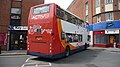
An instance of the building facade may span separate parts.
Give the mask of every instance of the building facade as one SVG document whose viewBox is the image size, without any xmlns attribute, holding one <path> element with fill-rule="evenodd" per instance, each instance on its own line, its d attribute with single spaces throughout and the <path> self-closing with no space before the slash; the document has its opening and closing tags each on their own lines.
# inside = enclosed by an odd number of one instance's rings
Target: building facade
<svg viewBox="0 0 120 67">
<path fill-rule="evenodd" d="M 26 49 L 27 43 L 26 45 L 27 35 L 27 23 L 30 7 L 31 7 L 35 5 L 42 4 L 44 3 L 44 0 L 0 0 L 0 32 L 5 34 L 6 35 L 5 39 L 5 43 L 4 46 L 1 47 L 4 49 L 10 50 L 19 49 Z"/>
<path fill-rule="evenodd" d="M 120 26 L 119 28 L 116 24 L 119 24 L 120 22 L 120 21 L 115 22 L 117 21 L 114 20 L 120 20 L 120 0 L 74 0 L 68 8 L 69 11 L 75 14 L 85 21 L 89 23 L 90 24 L 91 24 L 90 28 L 91 42 L 90 44 L 94 46 L 105 47 L 113 47 L 114 43 L 113 45 L 114 40 L 113 42 L 114 39 L 118 41 L 116 42 L 119 43 L 120 39 L 120 34 L 118 31 L 117 33 L 115 32 L 120 30 Z M 106 30 L 107 31 L 111 33 L 106 33 L 107 36 L 108 34 L 108 39 L 107 37 L 108 42 L 104 43 L 101 43 L 95 44 L 95 41 L 96 33 L 105 31 L 104 32 L 105 33 Z M 105 23 L 109 25 L 109 23 L 112 23 L 113 25 L 112 27 L 108 28 L 107 29 L 107 25 L 102 24 Z M 101 30 L 102 25 L 105 26 L 106 26 L 106 28 L 102 28 Z M 105 44 L 108 44 L 109 42 L 110 44 L 106 46 Z M 112 31 L 116 31 L 113 33 Z M 98 40 L 99 42 L 102 40 Z M 95 29 L 98 28 L 100 29 Z M 110 20 L 111 22 L 109 22 Z M 110 30 L 111 30 L 112 30 L 111 32 Z M 101 34 L 102 36 L 102 33 Z"/>
</svg>

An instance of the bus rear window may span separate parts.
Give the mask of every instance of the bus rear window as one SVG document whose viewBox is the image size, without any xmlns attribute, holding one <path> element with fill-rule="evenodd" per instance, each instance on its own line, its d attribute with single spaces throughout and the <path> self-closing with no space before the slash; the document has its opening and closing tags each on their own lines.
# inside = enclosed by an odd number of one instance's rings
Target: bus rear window
<svg viewBox="0 0 120 67">
<path fill-rule="evenodd" d="M 47 6 L 43 6 L 37 7 L 33 9 L 33 14 L 37 14 L 48 13 L 50 10 L 50 6 L 48 4 Z"/>
</svg>

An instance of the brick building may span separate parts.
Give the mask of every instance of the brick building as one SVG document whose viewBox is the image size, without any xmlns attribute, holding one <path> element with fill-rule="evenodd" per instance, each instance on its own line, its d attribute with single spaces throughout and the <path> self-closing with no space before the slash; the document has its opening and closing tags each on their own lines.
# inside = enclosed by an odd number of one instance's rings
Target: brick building
<svg viewBox="0 0 120 67">
<path fill-rule="evenodd" d="M 119 26 L 120 20 L 120 0 L 74 0 L 68 8 L 69 11 L 75 14 L 85 21 L 89 23 L 89 24 L 93 24 L 90 26 L 93 28 L 89 28 L 93 31 L 90 31 L 91 39 L 91 43 L 93 46 L 106 47 L 113 47 L 113 44 L 114 40 L 113 42 L 114 38 L 117 42 L 117 47 L 120 47 L 120 24 Z"/>
<path fill-rule="evenodd" d="M 22 41 L 26 41 L 27 37 L 26 39 L 27 35 L 27 23 L 29 11 L 30 7 L 36 5 L 45 3 L 44 2 L 44 0 L 0 0 L 0 32 L 6 34 L 6 45 L 2 46 L 3 49 L 11 50 L 16 49 L 26 49 L 26 42 L 21 43 L 23 46 L 20 45 L 20 40 L 23 39 L 25 39 Z"/>
</svg>

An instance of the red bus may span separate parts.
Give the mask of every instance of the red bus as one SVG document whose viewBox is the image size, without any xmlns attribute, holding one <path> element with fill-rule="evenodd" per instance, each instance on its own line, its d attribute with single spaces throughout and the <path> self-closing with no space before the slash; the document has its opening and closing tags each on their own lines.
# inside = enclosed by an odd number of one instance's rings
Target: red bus
<svg viewBox="0 0 120 67">
<path fill-rule="evenodd" d="M 69 55 L 81 50 L 86 49 L 88 46 L 88 36 L 89 32 L 86 27 L 86 23 L 85 23 L 76 16 L 69 12 L 65 10 L 64 10 L 57 5 L 53 3 L 49 4 L 43 4 L 31 7 L 28 20 L 28 40 L 27 53 L 28 55 L 32 55 L 42 57 L 56 59 L 54 58 L 59 58 L 65 56 L 69 56 Z"/>
</svg>

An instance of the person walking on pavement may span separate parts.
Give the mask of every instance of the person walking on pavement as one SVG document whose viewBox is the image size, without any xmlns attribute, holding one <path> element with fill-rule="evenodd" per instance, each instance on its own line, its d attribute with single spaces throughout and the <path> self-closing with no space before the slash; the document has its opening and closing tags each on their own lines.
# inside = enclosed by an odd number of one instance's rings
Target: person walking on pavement
<svg viewBox="0 0 120 67">
<path fill-rule="evenodd" d="M 114 38 L 113 43 L 114 48 L 118 47 L 117 46 L 116 40 Z"/>
<path fill-rule="evenodd" d="M 1 44 L 0 46 L 0 55 L 1 53 Z"/>
</svg>

